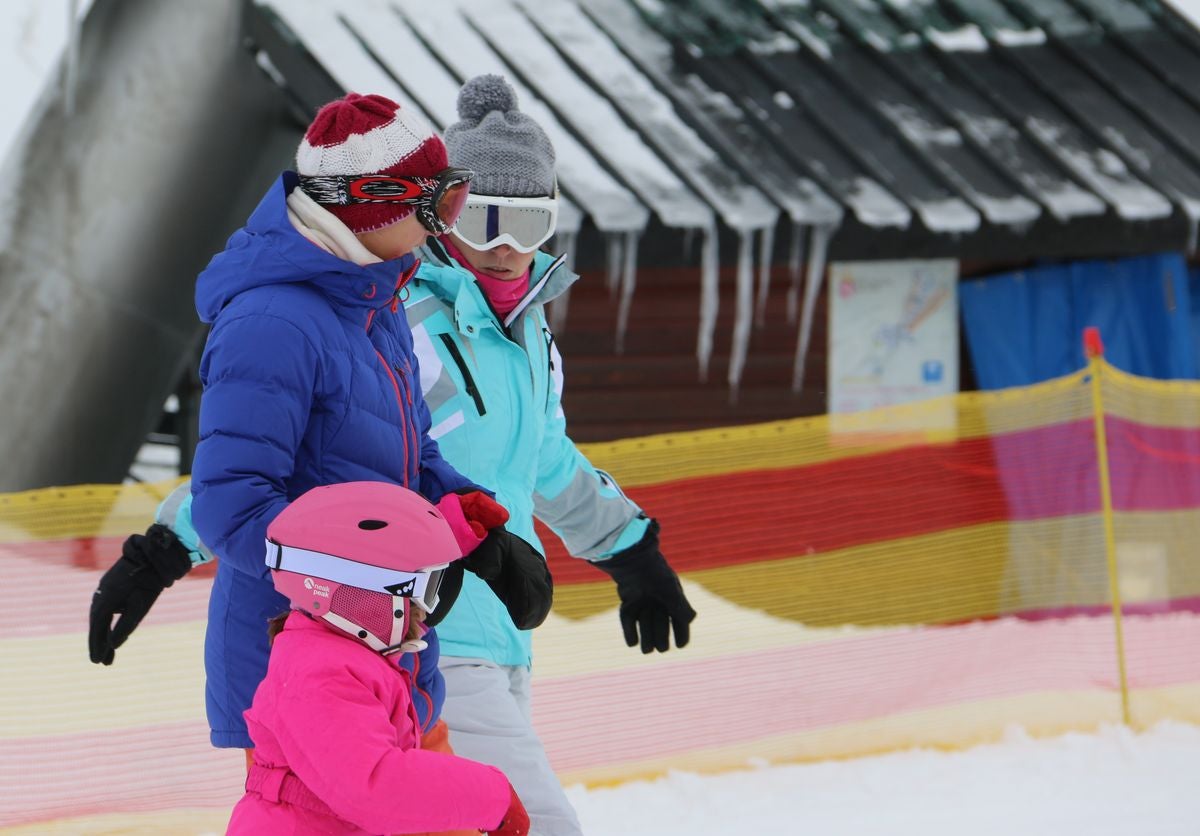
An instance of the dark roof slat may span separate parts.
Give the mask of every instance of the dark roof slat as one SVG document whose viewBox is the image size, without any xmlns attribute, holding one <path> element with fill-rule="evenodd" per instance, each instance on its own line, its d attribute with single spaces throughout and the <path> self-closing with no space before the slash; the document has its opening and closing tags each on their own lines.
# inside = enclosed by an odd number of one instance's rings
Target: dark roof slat
<svg viewBox="0 0 1200 836">
<path fill-rule="evenodd" d="M 1146 66 L 1152 70 L 1161 83 L 1169 87 L 1181 98 L 1189 102 L 1194 107 L 1200 109 L 1200 92 L 1194 80 L 1200 77 L 1200 35 L 1189 25 L 1180 20 L 1177 14 L 1152 2 L 1148 8 L 1159 28 L 1151 33 L 1117 30 L 1116 37 Z M 1169 36 L 1161 38 L 1155 36 L 1159 31 Z"/>
<path fill-rule="evenodd" d="M 1012 2 L 1008 4 L 1021 16 L 1031 19 L 1051 36 L 1062 38 L 1099 37 L 1102 33 L 1100 27 L 1091 19 L 1077 9 L 1067 0 L 1035 0 L 1031 3 Z M 965 14 L 969 14 L 971 0 L 953 0 Z"/>
<path fill-rule="evenodd" d="M 615 43 L 625 56 L 672 101 L 680 115 L 750 181 L 781 205 L 794 222 L 802 224 L 836 224 L 842 216 L 842 206 L 822 190 L 815 181 L 794 166 L 750 121 L 740 105 L 723 92 L 714 89 L 695 73 L 684 73 L 674 59 L 672 47 L 624 0 L 582 0 L 578 8 Z M 555 15 L 530 14 L 538 26 L 554 23 Z M 535 6 L 527 0 L 521 0 L 531 13 Z"/>
<path fill-rule="evenodd" d="M 1163 2 L 1159 0 L 1141 0 L 1141 6 L 1148 12 L 1154 16 L 1159 23 L 1174 34 L 1190 48 L 1200 53 L 1200 32 L 1192 18 L 1180 11 L 1172 7 L 1170 2 Z"/>
<path fill-rule="evenodd" d="M 725 25 L 714 31 L 699 16 L 686 9 L 674 9 L 672 14 L 645 14 L 650 26 L 675 45 L 675 58 L 682 74 L 695 73 L 711 88 L 722 92 L 739 105 L 757 128 L 794 167 L 811 175 L 813 179 L 848 208 L 856 219 L 868 228 L 909 228 L 913 212 L 864 168 L 837 137 L 830 134 L 818 120 L 811 119 L 797 102 L 760 74 L 753 64 L 751 52 L 746 47 L 745 18 L 723 20 Z M 756 49 L 771 40 L 770 48 L 793 51 L 799 48 L 795 39 L 784 33 L 760 29 Z M 823 46 L 825 33 L 812 31 L 801 34 Z"/>
<path fill-rule="evenodd" d="M 1029 41 L 1029 28 L 1006 7 L 1001 0 L 947 0 L 947 5 L 955 10 L 962 19 L 970 21 L 992 36 L 996 42 L 1003 44 L 1018 40 Z"/>
<path fill-rule="evenodd" d="M 1073 0 L 1082 13 L 1087 14 L 1111 32 L 1120 32 L 1127 33 L 1153 31 L 1157 28 L 1154 18 L 1143 8 L 1127 0 Z"/>
<path fill-rule="evenodd" d="M 808 56 L 776 48 L 769 41 L 749 44 L 748 59 L 759 73 L 802 105 L 811 119 L 816 120 L 877 180 L 911 206 L 928 229 L 935 232 L 971 232 L 980 227 L 980 214 L 956 192 L 943 184 L 928 162 L 915 157 L 913 151 L 894 135 L 889 124 L 868 104 L 857 99 L 856 94 L 828 65 L 839 63 L 847 45 L 838 43 L 827 56 L 807 44 Z M 796 24 L 809 28 L 809 21 L 797 18 L 807 13 L 803 7 L 776 5 L 773 13 L 783 12 L 772 21 L 785 32 L 793 32 Z"/>
<path fill-rule="evenodd" d="M 920 36 L 900 29 L 868 0 L 850 6 L 838 3 L 825 3 L 827 10 L 841 19 L 846 28 L 853 32 L 861 45 L 857 48 L 848 46 L 838 54 L 838 73 L 863 101 L 870 103 L 881 116 L 893 125 L 898 136 L 910 147 L 911 151 L 939 173 L 943 181 L 979 209 L 990 223 L 1023 225 L 1035 221 L 1041 212 L 1039 205 L 1027 197 L 1009 178 L 1001 176 L 991 162 L 965 140 L 957 125 L 916 91 L 905 71 L 915 48 L 923 48 Z M 905 50 L 898 59 L 892 51 L 897 48 Z M 844 9 L 854 8 L 854 15 L 842 15 Z"/>
<path fill-rule="evenodd" d="M 955 73 L 951 65 L 938 60 L 939 51 L 923 46 L 916 49 L 907 49 L 894 56 L 882 56 L 894 70 L 897 78 L 904 78 L 911 88 L 956 124 L 966 141 L 988 157 L 1002 174 L 1016 182 L 1060 221 L 1103 214 L 1107 208 L 1104 201 L 1066 174 L 1061 164 L 1023 133 L 1013 121 Z M 1007 31 L 1018 37 L 1024 28 L 1014 18 L 997 16 L 992 19 L 993 25 L 1007 26 Z"/>
<path fill-rule="evenodd" d="M 1118 155 L 1131 170 L 1156 189 L 1175 198 L 1191 218 L 1200 220 L 1200 171 L 1184 160 L 1145 124 L 1138 114 L 1124 105 L 1113 91 L 1082 68 L 1084 52 L 1094 60 L 1118 62 L 1123 55 L 1114 45 L 1103 40 L 1103 30 L 1093 20 L 1085 19 L 1086 29 L 1072 25 L 1069 29 L 1075 35 L 1063 36 L 1058 34 L 1064 27 L 1050 30 L 1055 45 L 1004 51 L 1005 57 L 1048 97 L 1087 128 L 1100 146 Z M 1041 22 L 1047 13 L 1042 0 L 1013 0 L 1013 6 Z"/>
<path fill-rule="evenodd" d="M 577 76 L 587 79 L 596 89 L 603 90 L 608 99 L 639 132 L 645 141 L 718 213 L 729 227 L 742 230 L 773 227 L 778 220 L 779 208 L 735 170 L 722 161 L 713 148 L 677 114 L 669 98 L 656 88 L 595 24 L 571 4 L 544 5 L 521 16 L 517 6 L 501 0 L 490 0 L 487 7 L 489 32 L 500 19 L 519 40 L 512 48 L 523 52 L 529 44 L 525 31 L 539 32 Z M 493 45 L 502 52 L 508 49 L 510 44 L 497 41 Z"/>
<path fill-rule="evenodd" d="M 723 92 L 741 105 L 748 117 L 786 159 L 799 169 L 810 172 L 814 179 L 847 206 L 859 221 L 869 227 L 908 227 L 911 222 L 911 210 L 874 178 L 813 120 L 809 119 L 790 97 L 783 95 L 751 66 L 746 55 L 727 57 L 719 67 L 699 56 L 682 52 L 676 57 L 682 68 L 696 74 L 707 84 Z"/>
<path fill-rule="evenodd" d="M 1070 44 L 1070 53 L 1079 62 L 1128 108 L 1171 142 L 1174 152 L 1187 160 L 1191 167 L 1200 167 L 1200 148 L 1195 144 L 1200 136 L 1200 110 L 1167 86 L 1130 51 L 1116 48 L 1110 43 L 1094 44 Z M 1164 32 L 1143 33 L 1139 40 L 1139 46 L 1147 51 L 1154 51 L 1161 42 L 1169 38 Z"/>
<path fill-rule="evenodd" d="M 1060 107 L 1021 72 L 997 54 L 1003 50 L 943 53 L 938 58 L 969 83 L 1012 122 L 1021 126 L 1029 137 L 1091 190 L 1105 199 L 1121 217 L 1127 220 L 1146 220 L 1168 217 L 1173 208 L 1166 198 L 1137 178 L 1113 151 L 1101 146 Z M 1045 46 L 1031 46 L 1005 50 L 1010 52 L 1044 50 Z"/>
</svg>

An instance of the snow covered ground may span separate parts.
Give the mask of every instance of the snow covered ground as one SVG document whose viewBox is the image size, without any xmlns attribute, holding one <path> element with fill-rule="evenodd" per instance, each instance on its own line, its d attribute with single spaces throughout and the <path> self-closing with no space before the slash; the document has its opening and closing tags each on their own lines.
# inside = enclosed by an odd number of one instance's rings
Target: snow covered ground
<svg viewBox="0 0 1200 836">
<path fill-rule="evenodd" d="M 852 760 L 763 768 L 711 776 L 677 773 L 653 782 L 636 782 L 609 789 L 569 788 L 587 836 L 706 836 L 720 834 L 787 834 L 921 836 L 1044 836 L 1085 833 L 1089 836 L 1168 836 L 1200 833 L 1200 727 L 1166 722 L 1140 735 L 1121 727 L 1108 727 L 1093 735 L 1072 734 L 1048 740 L 1034 740 L 1015 728 L 1004 742 L 959 752 L 912 751 Z"/>
</svg>

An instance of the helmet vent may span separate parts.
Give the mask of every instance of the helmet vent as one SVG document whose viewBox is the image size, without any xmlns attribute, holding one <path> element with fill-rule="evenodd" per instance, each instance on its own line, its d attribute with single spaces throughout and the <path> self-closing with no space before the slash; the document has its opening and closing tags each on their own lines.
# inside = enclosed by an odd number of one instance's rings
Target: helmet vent
<svg viewBox="0 0 1200 836">
<path fill-rule="evenodd" d="M 387 527 L 388 523 L 386 521 L 374 519 L 368 519 L 359 521 L 358 526 L 361 530 L 375 531 Z"/>
</svg>

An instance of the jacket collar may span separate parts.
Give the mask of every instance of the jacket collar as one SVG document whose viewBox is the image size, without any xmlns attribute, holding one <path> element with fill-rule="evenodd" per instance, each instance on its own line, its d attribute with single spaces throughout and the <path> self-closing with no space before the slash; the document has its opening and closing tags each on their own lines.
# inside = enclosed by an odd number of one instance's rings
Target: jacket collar
<svg viewBox="0 0 1200 836">
<path fill-rule="evenodd" d="M 278 284 L 307 284 L 317 288 L 340 307 L 375 309 L 382 308 L 398 290 L 400 281 L 413 267 L 415 260 L 412 255 L 365 265 L 359 265 L 336 256 L 310 241 L 295 228 L 287 215 L 287 197 L 298 184 L 298 177 L 291 171 L 284 173 L 270 188 L 243 228 L 234 233 L 224 251 L 216 255 L 196 281 L 196 303 L 201 319 L 209 323 L 238 294 L 259 286 Z"/>
<path fill-rule="evenodd" d="M 445 248 L 434 238 L 416 252 L 421 264 L 415 278 L 427 284 L 433 294 L 457 306 L 464 296 L 478 297 L 477 304 L 465 306 L 483 313 L 492 319 L 496 318 L 482 290 L 470 272 L 449 256 Z M 563 294 L 580 276 L 566 267 L 565 256 L 555 257 L 539 250 L 535 255 L 530 274 L 528 295 L 513 311 L 517 314 L 534 304 L 544 304 Z"/>
</svg>

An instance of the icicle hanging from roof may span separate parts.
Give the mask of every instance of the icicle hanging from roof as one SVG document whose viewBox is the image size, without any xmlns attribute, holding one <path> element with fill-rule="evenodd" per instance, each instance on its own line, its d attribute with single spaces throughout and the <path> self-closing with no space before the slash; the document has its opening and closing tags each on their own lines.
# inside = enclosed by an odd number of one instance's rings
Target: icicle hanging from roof
<svg viewBox="0 0 1200 836">
<path fill-rule="evenodd" d="M 759 276 L 758 293 L 755 316 L 756 327 L 761 328 L 765 327 L 765 311 L 769 295 L 775 227 L 770 225 L 761 230 L 759 257 Z"/>
<path fill-rule="evenodd" d="M 631 231 L 624 234 L 624 261 L 621 278 L 617 328 L 616 353 L 621 354 L 624 350 L 624 341 L 627 329 L 629 313 L 636 285 L 637 255 L 639 235 L 638 231 Z"/>
<path fill-rule="evenodd" d="M 800 223 L 794 223 L 792 227 L 792 238 L 788 264 L 790 285 L 787 297 L 787 323 L 792 326 L 796 324 L 799 308 L 799 295 L 805 249 L 805 237 L 808 229 Z"/>
<path fill-rule="evenodd" d="M 610 232 L 606 234 L 607 253 L 606 266 L 607 270 L 606 281 L 606 286 L 611 297 L 615 297 L 618 291 L 620 280 L 622 261 L 622 236 L 618 233 Z"/>
<path fill-rule="evenodd" d="M 699 378 L 701 382 L 706 381 L 713 348 L 714 335 L 719 304 L 719 248 L 716 222 L 714 218 L 708 227 L 704 228 L 700 267 L 701 277 L 701 294 L 700 317 L 697 345 L 697 356 L 699 364 Z"/>
<path fill-rule="evenodd" d="M 754 229 L 744 229 L 739 232 L 739 245 L 737 262 L 735 318 L 727 379 L 730 387 L 730 403 L 736 403 L 740 381 L 745 365 L 752 328 L 752 320 L 754 309 Z"/>
<path fill-rule="evenodd" d="M 803 305 L 799 335 L 793 369 L 792 391 L 798 393 L 803 389 L 805 370 L 805 365 L 811 334 L 816 302 L 825 278 L 826 259 L 828 243 L 834 229 L 830 226 L 815 226 L 812 230 Z"/>
</svg>

